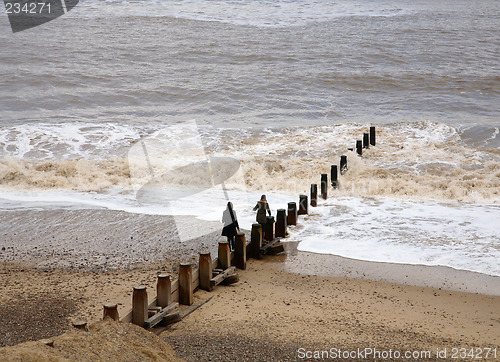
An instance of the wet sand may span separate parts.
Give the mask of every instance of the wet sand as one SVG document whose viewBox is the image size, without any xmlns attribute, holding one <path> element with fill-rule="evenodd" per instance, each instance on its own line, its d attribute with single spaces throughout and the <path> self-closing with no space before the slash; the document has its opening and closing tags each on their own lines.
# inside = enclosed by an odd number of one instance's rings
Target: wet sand
<svg viewBox="0 0 500 362">
<path fill-rule="evenodd" d="M 196 301 L 215 296 L 210 302 L 162 334 L 183 358 L 193 360 L 212 355 L 214 360 L 291 359 L 297 358 L 297 348 L 366 347 L 435 349 L 439 348 L 499 346 L 500 322 L 499 278 L 445 268 L 365 262 L 332 256 L 298 252 L 290 242 L 286 254 L 250 262 L 248 270 L 240 272 L 241 282 L 228 287 L 217 287 L 213 293 L 198 291 L 195 295 Z M 3 237 L 0 254 L 0 307 L 6 313 L 0 314 L 2 327 L 0 345 L 11 345 L 26 340 L 45 338 L 69 328 L 71 320 L 83 318 L 90 322 L 101 319 L 102 304 L 109 302 L 118 303 L 121 316 L 131 308 L 132 287 L 141 284 L 148 286 L 150 298 L 154 297 L 157 274 L 167 272 L 175 274 L 179 261 L 197 261 L 199 251 L 216 249 L 218 234 L 184 243 L 168 238 L 174 225 L 169 217 L 135 215 L 105 210 L 17 210 L 0 213 Z M 33 327 L 36 321 L 28 317 L 35 312 L 42 316 L 52 310 L 58 312 L 41 321 L 45 327 L 37 332 Z M 242 340 L 249 345 L 242 350 L 240 344 Z"/>
</svg>

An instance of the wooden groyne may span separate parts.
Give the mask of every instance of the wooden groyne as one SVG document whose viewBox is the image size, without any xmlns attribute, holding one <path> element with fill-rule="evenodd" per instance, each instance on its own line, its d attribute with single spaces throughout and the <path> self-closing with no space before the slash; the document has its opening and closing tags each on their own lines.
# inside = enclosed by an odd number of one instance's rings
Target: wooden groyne
<svg viewBox="0 0 500 362">
<path fill-rule="evenodd" d="M 261 259 L 264 255 L 281 253 L 285 250 L 281 240 L 288 236 L 287 225 L 297 225 L 299 215 L 307 215 L 309 212 L 308 195 L 300 195 L 298 201 L 289 202 L 287 210 L 278 208 L 276 218 L 269 216 L 266 224 L 252 224 L 249 243 L 242 231 L 235 238 L 234 252 L 231 252 L 228 242 L 219 242 L 217 257 L 213 258 L 209 252 L 200 252 L 198 264 L 180 263 L 178 277 L 174 279 L 170 274 L 161 274 L 157 276 L 156 296 L 149 302 L 146 287 L 140 285 L 133 287 L 132 308 L 121 319 L 118 313 L 117 304 L 110 303 L 103 305 L 103 318 L 108 318 L 136 324 L 145 328 L 151 328 L 176 322 L 200 306 L 207 301 L 194 303 L 193 294 L 200 289 L 210 292 L 219 285 L 228 285 L 239 281 L 237 270 L 245 270 L 249 258 Z M 331 164 L 330 174 L 332 190 L 340 188 L 340 177 L 346 173 L 348 168 L 346 155 L 341 155 L 340 160 L 340 167 Z M 363 140 L 356 140 L 356 153 L 362 157 L 362 148 L 367 149 L 371 146 L 375 146 L 375 127 L 370 127 L 369 133 L 363 133 Z M 320 195 L 325 201 L 328 197 L 328 174 L 322 173 L 320 179 Z M 316 207 L 318 203 L 318 184 L 310 184 L 310 207 Z M 189 306 L 180 312 L 179 305 Z M 81 324 L 74 326 L 81 329 Z"/>
</svg>

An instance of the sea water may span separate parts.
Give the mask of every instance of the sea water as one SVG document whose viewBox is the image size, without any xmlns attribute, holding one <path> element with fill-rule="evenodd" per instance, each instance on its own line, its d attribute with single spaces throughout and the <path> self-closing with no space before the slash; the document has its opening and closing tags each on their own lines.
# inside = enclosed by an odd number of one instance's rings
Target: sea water
<svg viewBox="0 0 500 362">
<path fill-rule="evenodd" d="M 290 240 L 300 242 L 298 249 L 374 261 L 447 266 L 500 276 L 500 234 L 495 226 L 500 218 L 500 123 L 498 61 L 500 4 L 496 1 L 469 2 L 351 1 L 110 1 L 90 0 L 81 3 L 68 14 L 42 26 L 12 35 L 5 16 L 0 22 L 0 206 L 3 210 L 59 207 L 104 208 L 144 214 L 192 215 L 210 229 L 217 228 L 226 200 L 232 200 L 242 227 L 249 228 L 254 221 L 253 206 L 264 192 L 274 213 L 304 193 L 347 154 L 349 171 L 340 177 L 339 190 L 329 189 L 329 197 L 295 227 L 290 227 Z M 206 187 L 206 175 L 214 176 L 210 160 L 230 160 L 239 167 L 234 174 L 224 171 L 225 182 Z M 377 144 L 360 157 L 350 150 L 372 124 L 377 127 Z M 165 184 L 165 174 L 177 177 L 175 186 Z M 184 130 L 174 143 L 176 130 Z"/>
</svg>

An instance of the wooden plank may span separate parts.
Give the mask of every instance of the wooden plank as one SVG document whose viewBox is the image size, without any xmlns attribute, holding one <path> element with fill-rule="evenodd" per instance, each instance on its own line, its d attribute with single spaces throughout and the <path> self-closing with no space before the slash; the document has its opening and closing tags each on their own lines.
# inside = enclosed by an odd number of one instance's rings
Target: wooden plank
<svg viewBox="0 0 500 362">
<path fill-rule="evenodd" d="M 145 325 L 146 328 L 152 328 L 163 320 L 164 316 L 171 313 L 180 306 L 179 305 L 178 303 L 171 303 L 171 304 L 163 309 L 162 310 L 146 320 Z"/>
<path fill-rule="evenodd" d="M 211 279 L 211 285 L 214 286 L 218 285 L 219 284 L 229 275 L 235 274 L 236 272 L 236 268 L 233 266 L 226 269 L 226 270 L 215 277 Z"/>
<path fill-rule="evenodd" d="M 192 284 L 193 292 L 197 290 L 199 286 L 199 270 L 198 268 L 194 269 L 193 267 L 192 280 Z"/>
<path fill-rule="evenodd" d="M 280 243 L 280 238 L 276 238 L 278 239 L 275 239 L 271 242 L 267 243 L 267 244 L 260 248 L 261 253 L 263 254 L 267 254 L 269 250 L 276 246 L 276 245 Z"/>
</svg>

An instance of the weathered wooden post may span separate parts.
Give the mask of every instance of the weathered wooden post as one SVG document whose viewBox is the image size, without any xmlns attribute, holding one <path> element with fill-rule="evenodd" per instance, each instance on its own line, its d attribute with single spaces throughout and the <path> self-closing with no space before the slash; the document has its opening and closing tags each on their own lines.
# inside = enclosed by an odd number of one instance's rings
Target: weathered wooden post
<svg viewBox="0 0 500 362">
<path fill-rule="evenodd" d="M 146 287 L 141 285 L 142 286 L 137 286 L 133 288 L 132 305 L 132 323 L 138 325 L 142 327 L 144 326 L 145 322 L 148 318 L 148 298 L 147 294 Z"/>
<path fill-rule="evenodd" d="M 317 184 L 311 184 L 311 203 L 310 203 L 312 207 L 316 207 L 317 205 L 317 195 L 318 191 L 317 188 Z"/>
<path fill-rule="evenodd" d="M 218 267 L 225 270 L 231 266 L 231 259 L 229 243 L 227 242 L 219 242 L 218 253 Z"/>
<path fill-rule="evenodd" d="M 267 241 L 273 241 L 274 239 L 274 225 L 275 221 L 273 216 L 267 216 L 267 220 L 265 225 L 264 226 L 264 239 Z"/>
<path fill-rule="evenodd" d="M 261 224 L 257 223 L 253 223 L 255 224 L 252 224 L 251 235 L 251 256 L 256 259 L 260 259 L 260 249 L 262 246 L 262 228 Z"/>
<path fill-rule="evenodd" d="M 171 304 L 171 278 L 170 274 L 161 274 L 157 276 L 157 306 L 164 308 Z"/>
<path fill-rule="evenodd" d="M 299 206 L 298 215 L 303 215 L 308 214 L 308 196 L 306 195 L 299 195 Z"/>
<path fill-rule="evenodd" d="M 201 252 L 199 256 L 199 281 L 200 289 L 208 291 L 212 291 L 212 287 L 210 281 L 212 277 L 213 264 L 210 252 Z"/>
<path fill-rule="evenodd" d="M 347 162 L 347 157 L 346 155 L 342 155 L 340 161 L 340 174 L 342 175 L 346 173 L 348 169 Z"/>
<path fill-rule="evenodd" d="M 113 303 L 108 303 L 103 305 L 103 319 L 106 319 L 107 316 L 113 320 L 118 321 L 119 319 L 119 315 L 118 311 L 117 304 Z"/>
<path fill-rule="evenodd" d="M 338 187 L 338 169 L 337 165 L 332 165 L 331 168 L 331 184 L 334 189 L 337 189 Z"/>
<path fill-rule="evenodd" d="M 179 304 L 188 305 L 193 305 L 193 298 L 192 275 L 192 265 L 189 263 L 180 263 L 179 274 L 178 284 L 179 292 Z"/>
<path fill-rule="evenodd" d="M 277 212 L 276 228 L 275 232 L 275 236 L 278 237 L 286 237 L 287 223 L 287 219 L 286 210 L 284 209 L 278 209 Z"/>
<path fill-rule="evenodd" d="M 358 156 L 362 156 L 362 140 L 357 140 L 356 143 L 356 149 Z"/>
<path fill-rule="evenodd" d="M 297 207 L 295 202 L 289 202 L 288 205 L 288 210 L 287 225 L 296 225 L 297 223 Z"/>
<path fill-rule="evenodd" d="M 234 261 L 235 266 L 239 269 L 244 270 L 246 269 L 246 242 L 245 233 L 243 232 L 238 232 L 238 233 L 235 238 Z"/>
<path fill-rule="evenodd" d="M 370 129 L 370 145 L 375 146 L 376 144 L 376 131 L 375 126 L 371 126 Z"/>
<path fill-rule="evenodd" d="M 364 133 L 363 136 L 363 148 L 365 149 L 369 149 L 369 133 Z"/>
<path fill-rule="evenodd" d="M 327 188 L 328 190 L 327 184 L 328 186 L 327 178 L 327 174 L 321 174 L 321 197 L 326 200 L 327 198 Z"/>
<path fill-rule="evenodd" d="M 87 322 L 88 321 L 82 320 L 77 320 L 73 322 L 73 326 L 78 329 L 86 331 L 88 331 Z"/>
</svg>

